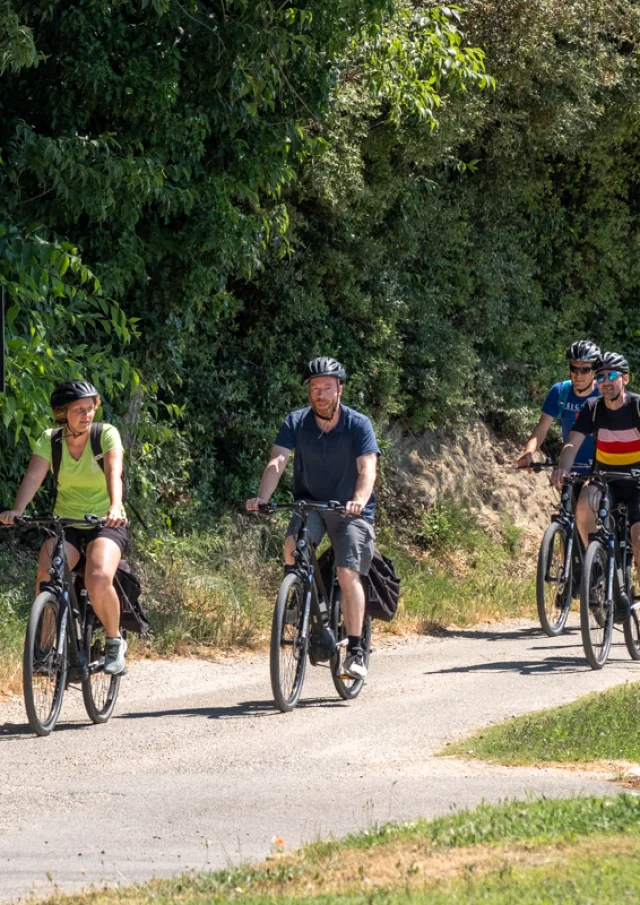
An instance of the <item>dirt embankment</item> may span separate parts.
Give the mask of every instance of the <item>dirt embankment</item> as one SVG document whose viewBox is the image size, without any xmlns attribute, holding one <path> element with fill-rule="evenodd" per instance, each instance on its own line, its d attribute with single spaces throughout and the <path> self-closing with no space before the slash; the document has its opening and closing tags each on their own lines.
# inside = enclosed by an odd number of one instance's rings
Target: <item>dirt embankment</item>
<svg viewBox="0 0 640 905">
<path fill-rule="evenodd" d="M 558 494 L 550 487 L 548 473 L 532 474 L 513 468 L 512 463 L 519 449 L 514 443 L 498 439 L 484 423 L 475 423 L 464 435 L 453 435 L 442 430 L 429 431 L 419 435 L 397 431 L 391 434 L 394 452 L 388 475 L 391 483 L 408 497 L 428 508 L 446 498 L 455 501 L 466 500 L 476 515 L 481 526 L 491 532 L 498 532 L 507 520 L 523 530 L 530 540 L 538 540 L 549 522 L 550 515 L 557 504 Z"/>
</svg>

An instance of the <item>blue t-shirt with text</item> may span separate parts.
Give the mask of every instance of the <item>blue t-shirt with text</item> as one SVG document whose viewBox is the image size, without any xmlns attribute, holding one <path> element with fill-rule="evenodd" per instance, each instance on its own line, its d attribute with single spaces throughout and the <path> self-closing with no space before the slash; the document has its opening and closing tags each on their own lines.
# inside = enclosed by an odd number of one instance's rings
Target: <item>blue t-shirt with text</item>
<svg viewBox="0 0 640 905">
<path fill-rule="evenodd" d="M 339 420 L 336 426 L 327 432 L 321 430 L 310 406 L 289 414 L 281 426 L 275 440 L 275 445 L 294 451 L 293 495 L 295 500 L 305 499 L 319 501 L 335 500 L 344 503 L 353 499 L 358 478 L 357 459 L 364 455 L 380 453 L 371 422 L 367 417 L 341 404 Z M 372 493 L 363 511 L 363 517 L 373 521 L 376 493 Z"/>
<path fill-rule="evenodd" d="M 561 422 L 563 442 L 566 443 L 569 435 L 573 429 L 577 417 L 582 407 L 587 400 L 601 395 L 596 387 L 588 396 L 578 396 L 571 387 L 561 418 Z M 593 438 L 586 437 L 577 454 L 573 470 L 589 470 L 595 454 L 595 446 Z M 563 383 L 558 381 L 550 390 L 542 407 L 542 412 L 554 418 L 558 418 L 560 411 L 560 400 Z"/>
</svg>

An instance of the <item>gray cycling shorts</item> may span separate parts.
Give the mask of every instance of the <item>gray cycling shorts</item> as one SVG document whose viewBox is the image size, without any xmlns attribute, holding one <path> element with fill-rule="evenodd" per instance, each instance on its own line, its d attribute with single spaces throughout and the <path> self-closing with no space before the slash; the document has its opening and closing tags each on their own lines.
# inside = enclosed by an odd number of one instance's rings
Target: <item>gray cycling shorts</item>
<svg viewBox="0 0 640 905">
<path fill-rule="evenodd" d="M 372 524 L 364 518 L 345 517 L 338 513 L 310 511 L 308 515 L 307 523 L 311 538 L 317 547 L 326 532 L 333 548 L 336 566 L 350 569 L 367 576 L 371 565 L 374 548 L 374 530 Z M 295 512 L 288 526 L 286 536 L 297 536 L 301 525 L 301 516 Z"/>
</svg>

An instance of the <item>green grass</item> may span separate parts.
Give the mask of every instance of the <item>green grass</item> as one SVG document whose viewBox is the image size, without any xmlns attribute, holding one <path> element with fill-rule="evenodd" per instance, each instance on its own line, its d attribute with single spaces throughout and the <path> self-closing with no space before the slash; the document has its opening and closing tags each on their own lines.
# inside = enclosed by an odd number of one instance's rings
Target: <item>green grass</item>
<svg viewBox="0 0 640 905">
<path fill-rule="evenodd" d="M 615 798 L 578 798 L 557 801 L 539 800 L 488 806 L 406 826 L 388 826 L 329 843 L 316 843 L 290 855 L 279 855 L 258 866 L 187 876 L 114 890 L 103 890 L 66 897 L 57 894 L 51 901 L 89 905 L 164 905 L 169 902 L 208 905 L 232 901 L 261 905 L 280 901 L 344 905 L 401 905 L 508 905 L 551 905 L 555 903 L 605 903 L 615 905 L 638 901 L 640 894 L 640 802 L 635 796 L 621 795 Z"/>
<path fill-rule="evenodd" d="M 594 834 L 601 836 L 628 833 L 640 835 L 640 797 L 624 793 L 614 797 L 587 797 L 517 801 L 510 801 L 497 805 L 482 804 L 472 810 L 466 810 L 429 820 L 423 820 L 403 825 L 389 824 L 348 836 L 344 840 L 311 844 L 306 850 L 312 858 L 329 857 L 345 849 L 364 850 L 393 843 L 419 843 L 427 849 L 458 848 L 477 845 L 524 842 L 536 845 L 566 843 Z"/>
<path fill-rule="evenodd" d="M 542 762 L 584 762 L 602 760 L 623 760 L 640 761 L 640 682 L 617 687 L 601 693 L 595 693 L 556 709 L 515 718 L 502 724 L 485 729 L 466 739 L 448 746 L 442 753 L 464 755 L 507 764 L 522 764 Z"/>
<path fill-rule="evenodd" d="M 422 515 L 417 528 L 406 528 L 401 532 L 391 530 L 385 525 L 379 530 L 377 540 L 383 551 L 393 559 L 398 573 L 403 579 L 401 600 L 402 614 L 417 623 L 417 630 L 427 632 L 440 626 L 455 625 L 464 626 L 501 618 L 527 615 L 533 616 L 535 612 L 535 575 L 527 554 L 521 550 L 521 530 L 505 520 L 500 538 L 493 538 L 479 528 L 468 507 L 445 502 Z"/>
<path fill-rule="evenodd" d="M 2 577 L 0 597 L 0 689 L 18 690 L 21 680 L 21 660 L 24 635 L 29 609 L 33 601 L 37 558 L 36 551 L 17 547 L 14 533 L 5 531 L 0 548 L 0 573 Z"/>
</svg>

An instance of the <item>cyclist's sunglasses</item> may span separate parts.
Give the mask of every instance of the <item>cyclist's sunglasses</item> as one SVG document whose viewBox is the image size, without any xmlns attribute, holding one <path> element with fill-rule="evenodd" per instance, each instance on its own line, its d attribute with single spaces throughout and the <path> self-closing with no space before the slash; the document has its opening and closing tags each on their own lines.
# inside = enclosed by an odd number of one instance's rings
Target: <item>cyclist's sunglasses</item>
<svg viewBox="0 0 640 905">
<path fill-rule="evenodd" d="M 591 372 L 594 370 L 592 366 L 583 367 L 579 367 L 571 365 L 569 367 L 571 373 L 583 375 Z"/>
<path fill-rule="evenodd" d="M 602 372 L 596 375 L 596 380 L 599 384 L 606 380 L 613 381 L 623 376 L 623 373 L 619 371 L 614 370 L 607 372 Z"/>
</svg>

